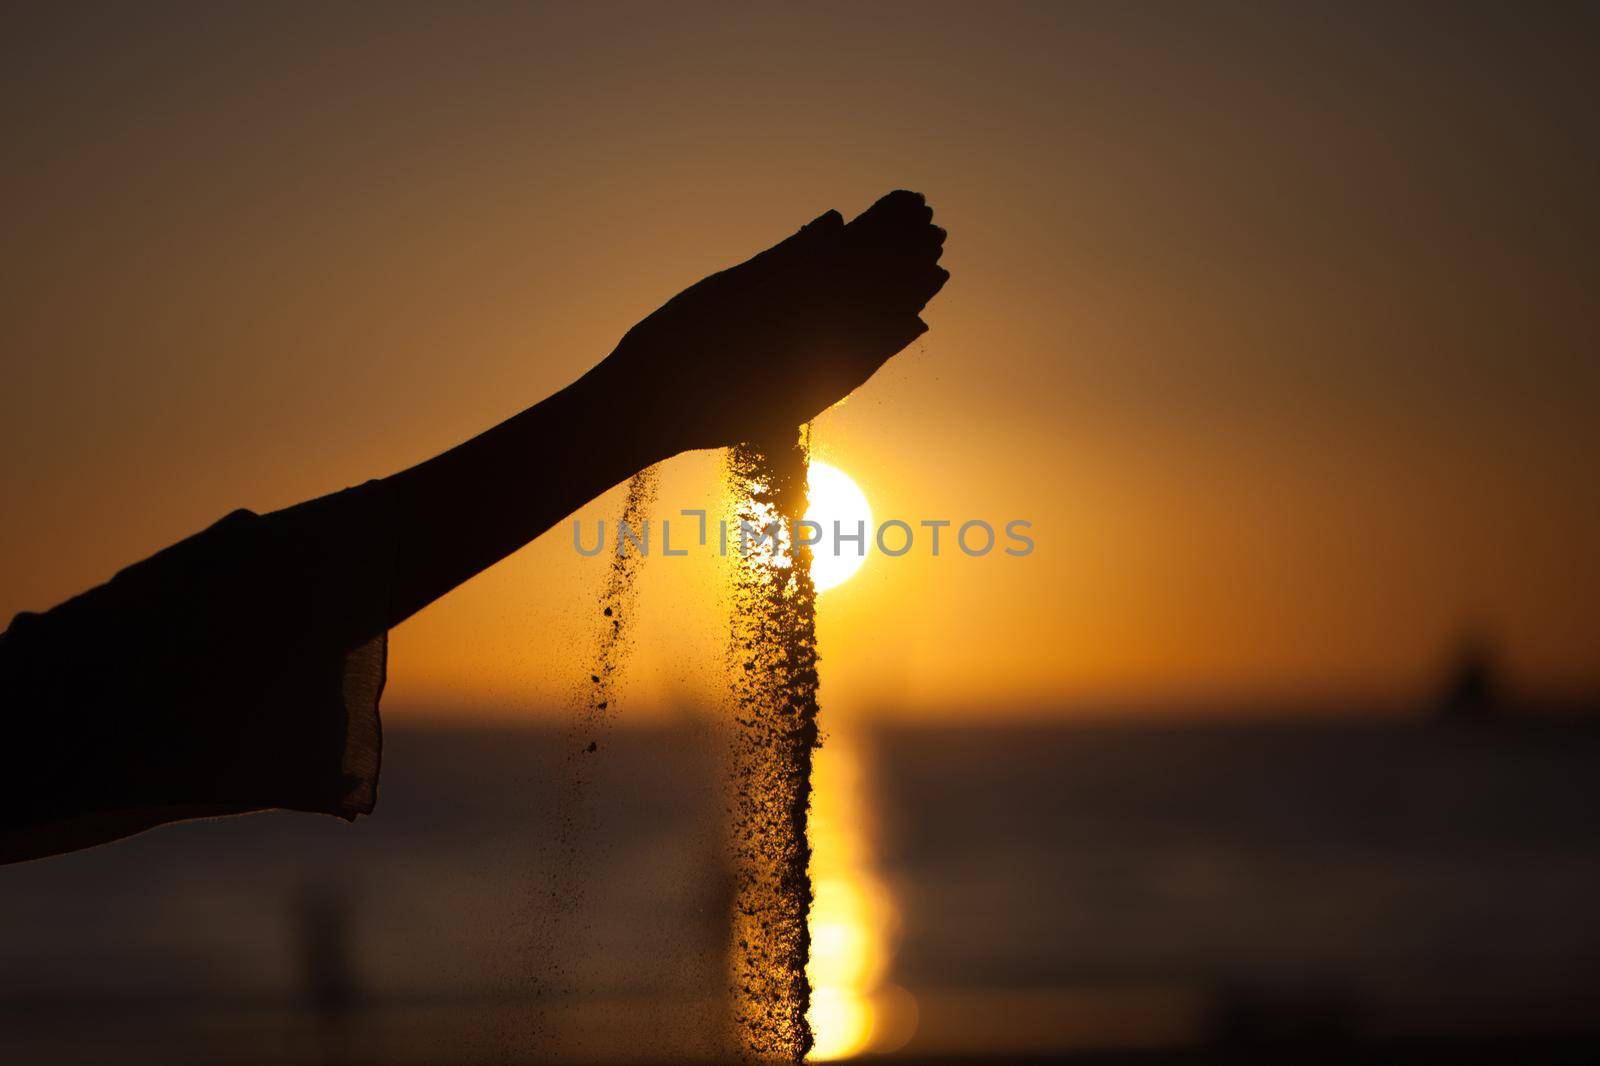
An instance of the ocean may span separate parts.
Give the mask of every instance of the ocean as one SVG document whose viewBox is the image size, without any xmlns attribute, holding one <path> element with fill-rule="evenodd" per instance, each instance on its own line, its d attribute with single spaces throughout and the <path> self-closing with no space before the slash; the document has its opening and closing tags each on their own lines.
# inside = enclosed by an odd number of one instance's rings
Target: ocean
<svg viewBox="0 0 1600 1066">
<path fill-rule="evenodd" d="M 1588 718 L 1471 720 L 1285 717 L 1274 719 L 855 729 L 849 739 L 855 770 L 851 868 L 870 876 L 875 906 L 859 947 L 866 1018 L 862 1047 L 904 1059 L 1058 1059 L 1112 1054 L 1164 1060 L 1265 1049 L 1505 1047 L 1522 1060 L 1600 1049 L 1600 722 Z M 592 765 L 590 829 L 576 856 L 577 913 L 554 914 L 543 892 L 560 851 L 555 817 L 565 782 L 562 729 L 390 726 L 378 813 L 358 824 L 281 812 L 171 827 L 76 855 L 0 869 L 0 1062 L 358 1062 L 703 1061 L 714 1057 L 728 1020 L 727 736 L 686 715 L 680 725 L 609 729 Z"/>
</svg>

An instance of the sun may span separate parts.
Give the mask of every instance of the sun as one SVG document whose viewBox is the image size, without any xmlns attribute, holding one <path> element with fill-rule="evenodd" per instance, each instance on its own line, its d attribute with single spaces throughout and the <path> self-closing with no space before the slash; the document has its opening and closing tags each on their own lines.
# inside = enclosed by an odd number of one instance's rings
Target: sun
<svg viewBox="0 0 1600 1066">
<path fill-rule="evenodd" d="M 813 460 L 808 464 L 808 506 L 805 519 L 820 526 L 820 540 L 813 546 L 810 572 L 815 590 L 820 593 L 837 586 L 850 578 L 860 569 L 871 546 L 875 530 L 871 508 L 864 493 L 848 475 L 832 465 Z M 834 524 L 837 520 L 843 536 L 852 537 L 859 531 L 864 533 L 863 540 L 834 541 Z"/>
</svg>

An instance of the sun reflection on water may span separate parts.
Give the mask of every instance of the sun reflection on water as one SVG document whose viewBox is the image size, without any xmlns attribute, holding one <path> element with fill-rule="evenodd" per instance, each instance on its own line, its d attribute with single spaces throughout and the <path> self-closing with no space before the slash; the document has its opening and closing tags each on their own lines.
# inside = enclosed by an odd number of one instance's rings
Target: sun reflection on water
<svg viewBox="0 0 1600 1066">
<path fill-rule="evenodd" d="M 891 895 L 871 867 L 870 814 L 865 794 L 861 750 L 848 734 L 831 734 L 815 757 L 810 828 L 814 901 L 809 920 L 811 949 L 807 972 L 813 991 L 809 1016 L 815 1042 L 808 1061 L 829 1061 L 847 1058 L 866 1051 L 888 1051 L 904 1045 L 915 1025 L 915 1006 L 907 993 L 884 982 L 899 921 Z"/>
</svg>

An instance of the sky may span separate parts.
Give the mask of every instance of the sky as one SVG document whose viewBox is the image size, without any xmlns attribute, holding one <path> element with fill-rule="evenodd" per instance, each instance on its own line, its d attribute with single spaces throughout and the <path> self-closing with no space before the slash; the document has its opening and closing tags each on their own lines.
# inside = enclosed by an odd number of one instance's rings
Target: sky
<svg viewBox="0 0 1600 1066">
<path fill-rule="evenodd" d="M 858 482 L 879 518 L 1031 521 L 1031 555 L 876 557 L 819 602 L 824 705 L 927 720 L 1352 697 L 1399 704 L 1424 698 L 1467 633 L 1491 640 L 1516 686 L 1566 692 L 1600 685 L 1600 515 L 1596 283 L 1600 234 L 1594 7 L 1003 3 L 954 5 L 9 5 L 0 19 L 0 240 L 0 616 L 49 606 L 241 506 L 262 512 L 398 470 L 463 440 L 565 385 L 607 354 L 626 329 L 681 288 L 776 241 L 829 207 L 851 215 L 896 186 L 924 191 L 946 229 L 950 283 L 926 313 L 930 333 L 812 427 L 818 454 Z M 605 561 L 578 557 L 561 526 L 393 631 L 386 714 L 540 715 L 556 712 L 588 669 Z M 715 696 L 727 623 L 716 559 L 653 559 L 641 579 L 628 703 L 660 715 Z M 720 458 L 701 452 L 665 464 L 662 514 L 716 499 Z M 579 513 L 588 528 L 620 509 L 615 491 Z"/>
</svg>

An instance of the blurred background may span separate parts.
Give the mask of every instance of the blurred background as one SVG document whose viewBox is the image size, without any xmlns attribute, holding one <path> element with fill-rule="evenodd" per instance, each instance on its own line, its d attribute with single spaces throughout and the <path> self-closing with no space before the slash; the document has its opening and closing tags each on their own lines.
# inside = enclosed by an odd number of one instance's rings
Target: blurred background
<svg viewBox="0 0 1600 1066">
<path fill-rule="evenodd" d="M 817 766 L 814 970 L 821 1055 L 1281 1057 L 1283 1048 L 1557 1057 L 1593 1051 L 1600 954 L 1596 703 L 1600 688 L 1600 364 L 1593 302 L 1600 242 L 1595 6 L 1470 4 L 505 5 L 8 5 L 0 15 L 0 241 L 0 618 L 47 607 L 243 505 L 261 512 L 395 471 L 466 438 L 570 382 L 671 294 L 836 207 L 849 217 L 894 186 L 925 191 L 950 235 L 929 334 L 813 427 L 817 454 L 853 480 L 877 519 L 1032 522 L 1028 556 L 876 552 L 818 603 L 826 745 Z M 278 813 L 167 829 L 83 854 L 0 870 L 0 1052 L 9 1061 L 402 1061 L 709 1057 L 725 1008 L 723 563 L 701 554 L 646 565 L 614 722 L 578 736 L 573 693 L 589 673 L 606 560 L 582 558 L 560 527 L 392 633 L 381 805 L 362 825 Z M 658 514 L 718 506 L 720 458 L 701 452 L 665 464 Z M 620 509 L 615 492 L 575 515 L 589 532 Z M 593 738 L 595 778 L 580 786 L 571 752 Z"/>
<path fill-rule="evenodd" d="M 1600 1042 L 1600 860 L 1592 846 L 1600 807 L 1600 726 L 1583 720 L 1296 718 L 1282 720 L 888 727 L 831 738 L 818 758 L 812 972 L 819 1057 L 888 1056 L 909 1061 L 1031 1059 L 1146 1061 L 1589 1061 Z M 727 1025 L 730 882 L 721 835 L 720 740 L 698 724 L 616 727 L 601 736 L 597 775 L 573 804 L 568 739 L 560 729 L 447 726 L 390 729 L 380 811 L 359 826 L 287 812 L 172 827 L 114 845 L 5 870 L 0 918 L 0 1046 L 9 1062 L 155 1063 L 716 1062 Z M 583 810 L 576 846 L 563 840 L 557 811 Z"/>
</svg>

